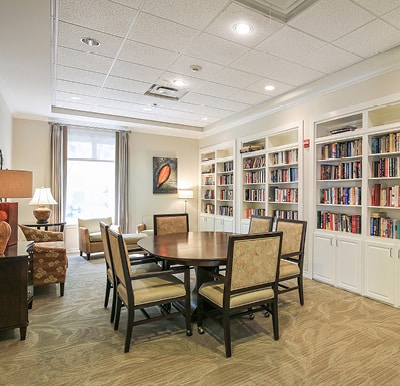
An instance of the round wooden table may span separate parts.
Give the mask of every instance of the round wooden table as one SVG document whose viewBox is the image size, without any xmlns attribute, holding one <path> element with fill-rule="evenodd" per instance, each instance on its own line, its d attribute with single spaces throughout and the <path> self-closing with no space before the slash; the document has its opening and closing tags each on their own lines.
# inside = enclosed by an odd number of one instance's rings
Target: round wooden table
<svg viewBox="0 0 400 386">
<path fill-rule="evenodd" d="M 144 238 L 138 241 L 139 246 L 149 253 L 168 261 L 190 266 L 211 267 L 215 267 L 226 263 L 227 250 L 229 237 L 233 233 L 217 232 L 189 232 L 185 233 L 181 233 L 153 236 Z"/>
</svg>

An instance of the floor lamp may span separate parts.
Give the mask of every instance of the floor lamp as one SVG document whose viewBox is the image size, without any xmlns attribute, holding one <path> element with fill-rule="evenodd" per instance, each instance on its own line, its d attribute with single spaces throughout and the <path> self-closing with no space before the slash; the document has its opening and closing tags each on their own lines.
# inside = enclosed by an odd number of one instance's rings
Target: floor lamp
<svg viewBox="0 0 400 386">
<path fill-rule="evenodd" d="M 178 198 L 183 199 L 185 199 L 185 213 L 187 213 L 187 199 L 192 199 L 193 197 L 193 190 L 191 189 L 179 189 L 178 194 Z"/>
<path fill-rule="evenodd" d="M 32 171 L 13 170 L 9 170 L 0 170 L 0 210 L 6 212 L 7 216 L 6 220 L 9 224 L 11 228 L 11 234 L 7 245 L 10 246 L 16 244 L 18 240 L 18 202 L 8 202 L 6 198 L 27 198 L 32 197 Z"/>
</svg>

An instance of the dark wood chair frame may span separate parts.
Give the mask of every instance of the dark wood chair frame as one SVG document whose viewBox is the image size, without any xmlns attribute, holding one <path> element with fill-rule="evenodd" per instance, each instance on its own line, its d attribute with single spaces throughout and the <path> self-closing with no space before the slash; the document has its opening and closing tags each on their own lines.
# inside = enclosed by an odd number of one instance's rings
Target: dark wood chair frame
<svg viewBox="0 0 400 386">
<path fill-rule="evenodd" d="M 217 281 L 224 281 L 223 307 L 220 307 L 216 304 L 200 294 L 198 294 L 198 306 L 197 327 L 200 334 L 204 333 L 202 325 L 205 316 L 212 318 L 222 325 L 224 332 L 225 352 L 227 358 L 232 356 L 230 326 L 230 318 L 239 317 L 246 315 L 253 315 L 255 312 L 264 311 L 266 307 L 268 311 L 272 316 L 272 322 L 273 326 L 274 340 L 279 340 L 278 303 L 278 289 L 279 263 L 282 241 L 282 232 L 270 232 L 265 234 L 257 234 L 235 235 L 230 236 L 228 245 L 226 271 L 225 275 L 209 271 L 204 272 Z M 232 262 L 235 244 L 235 240 L 280 237 L 279 246 L 279 252 L 276 257 L 277 260 L 276 267 L 275 281 L 240 289 L 231 290 L 232 269 Z M 270 287 L 274 290 L 274 297 L 267 301 L 259 301 L 230 309 L 230 296 Z M 219 311 L 216 314 L 215 310 Z"/>
</svg>

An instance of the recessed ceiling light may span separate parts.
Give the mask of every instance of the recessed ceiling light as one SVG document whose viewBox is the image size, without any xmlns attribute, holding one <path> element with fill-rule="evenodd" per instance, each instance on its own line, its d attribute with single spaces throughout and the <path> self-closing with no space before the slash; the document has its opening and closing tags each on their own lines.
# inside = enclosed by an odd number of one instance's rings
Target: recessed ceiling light
<svg viewBox="0 0 400 386">
<path fill-rule="evenodd" d="M 180 79 L 177 79 L 173 81 L 173 84 L 176 86 L 181 87 L 185 85 L 186 84 L 184 80 Z"/>
<path fill-rule="evenodd" d="M 238 23 L 234 25 L 233 24 L 233 28 L 237 33 L 242 34 L 247 34 L 253 31 L 253 27 L 250 25 L 246 23 Z"/>
<path fill-rule="evenodd" d="M 201 119 L 202 121 L 206 121 L 209 119 L 206 117 L 202 117 Z"/>
<path fill-rule="evenodd" d="M 143 107 L 143 110 L 149 112 L 153 110 L 149 107 L 145 107 L 144 109 Z"/>
<path fill-rule="evenodd" d="M 80 39 L 82 43 L 86 44 L 87 45 L 92 47 L 96 47 L 100 46 L 100 42 L 93 38 L 89 37 L 85 37 Z"/>
<path fill-rule="evenodd" d="M 76 96 L 71 96 L 70 99 L 73 100 L 81 100 L 81 98 Z"/>
<path fill-rule="evenodd" d="M 199 65 L 191 65 L 190 68 L 192 72 L 198 72 L 202 70 L 202 67 Z"/>
<path fill-rule="evenodd" d="M 275 86 L 271 85 L 267 85 L 263 88 L 268 91 L 272 91 L 275 90 Z"/>
</svg>

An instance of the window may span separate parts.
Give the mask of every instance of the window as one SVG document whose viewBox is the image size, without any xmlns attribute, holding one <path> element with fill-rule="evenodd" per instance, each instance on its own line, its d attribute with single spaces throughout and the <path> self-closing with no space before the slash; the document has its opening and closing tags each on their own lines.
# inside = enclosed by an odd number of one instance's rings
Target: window
<svg viewBox="0 0 400 386">
<path fill-rule="evenodd" d="M 71 127 L 68 130 L 67 175 L 66 222 L 71 223 L 76 223 L 78 217 L 85 218 L 114 216 L 115 196 L 115 133 L 99 130 L 75 128 Z"/>
</svg>

